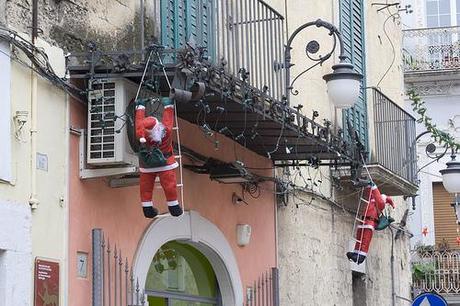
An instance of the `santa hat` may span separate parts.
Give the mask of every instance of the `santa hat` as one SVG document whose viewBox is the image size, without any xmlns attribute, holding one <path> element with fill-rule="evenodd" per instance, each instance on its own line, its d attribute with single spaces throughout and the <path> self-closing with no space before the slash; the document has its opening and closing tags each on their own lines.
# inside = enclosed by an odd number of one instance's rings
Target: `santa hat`
<svg viewBox="0 0 460 306">
<path fill-rule="evenodd" d="M 155 117 L 151 116 L 147 117 L 143 120 L 144 128 L 150 130 L 154 128 L 154 127 L 158 122 L 158 121 Z"/>
</svg>

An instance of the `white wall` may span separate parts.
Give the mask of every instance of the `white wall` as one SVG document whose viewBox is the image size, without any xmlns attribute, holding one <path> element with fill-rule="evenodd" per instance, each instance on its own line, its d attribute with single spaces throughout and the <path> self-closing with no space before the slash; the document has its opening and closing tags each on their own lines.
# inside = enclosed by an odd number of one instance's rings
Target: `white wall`
<svg viewBox="0 0 460 306">
<path fill-rule="evenodd" d="M 450 160 L 450 151 L 439 162 L 435 162 L 421 170 L 419 174 L 420 184 L 419 195 L 416 199 L 416 210 L 411 212 L 409 219 L 409 225 L 414 236 L 411 240 L 411 246 L 413 247 L 418 244 L 431 245 L 435 245 L 435 235 L 433 205 L 433 182 L 441 182 L 442 180 L 439 170 L 446 168 L 445 163 Z M 437 125 L 438 128 L 455 136 L 457 140 L 460 140 L 460 85 L 454 82 L 450 88 L 443 87 L 446 94 L 435 95 L 431 94 L 421 97 L 425 102 L 427 110 L 427 115 L 433 119 L 433 123 Z M 421 137 L 417 147 L 418 163 L 418 169 L 433 161 L 426 155 L 425 151 L 426 145 L 431 142 L 429 135 Z M 417 127 L 417 133 L 420 134 L 426 130 L 424 126 L 420 124 Z M 428 234 L 425 236 L 421 233 L 425 226 L 428 230 Z M 410 101 L 406 101 L 406 109 L 411 110 Z M 438 147 L 437 152 L 444 152 L 443 147 Z M 448 124 L 451 119 L 455 123 L 453 127 Z"/>
<path fill-rule="evenodd" d="M 0 40 L 0 111 L 0 176 L 0 180 L 6 181 L 10 181 L 12 176 L 11 173 L 11 96 L 10 92 L 11 80 L 11 64 L 9 56 L 10 52 L 8 44 Z"/>
<path fill-rule="evenodd" d="M 31 305 L 32 277 L 32 246 L 30 237 L 31 225 L 31 217 L 30 210 L 27 205 L 22 205 L 15 203 L 0 200 L 0 233 L 9 233 L 0 235 L 0 305 L 20 305 L 27 306 Z"/>
</svg>

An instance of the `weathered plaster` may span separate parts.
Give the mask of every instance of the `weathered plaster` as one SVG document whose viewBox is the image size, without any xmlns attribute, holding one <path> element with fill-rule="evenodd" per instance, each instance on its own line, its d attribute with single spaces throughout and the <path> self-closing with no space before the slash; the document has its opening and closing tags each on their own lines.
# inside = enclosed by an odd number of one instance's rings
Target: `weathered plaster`
<svg viewBox="0 0 460 306">
<path fill-rule="evenodd" d="M 31 225 L 31 215 L 28 205 L 0 200 L 0 233 L 8 233 L 8 235 L 4 234 L 0 235 L 0 305 L 22 305 L 27 306 L 31 305 L 32 277 L 32 246 L 30 237 Z"/>
</svg>

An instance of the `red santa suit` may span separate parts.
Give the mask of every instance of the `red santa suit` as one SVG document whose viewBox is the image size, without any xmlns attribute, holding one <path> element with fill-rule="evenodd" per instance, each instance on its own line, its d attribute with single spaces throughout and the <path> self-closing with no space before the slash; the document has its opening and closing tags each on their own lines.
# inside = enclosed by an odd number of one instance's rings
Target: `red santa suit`
<svg viewBox="0 0 460 306">
<path fill-rule="evenodd" d="M 140 194 L 144 215 L 148 218 L 153 218 L 158 214 L 158 210 L 153 206 L 153 190 L 156 177 L 158 176 L 166 198 L 169 211 L 174 217 L 183 214 L 177 198 L 177 186 L 175 170 L 178 166 L 173 153 L 172 138 L 172 131 L 174 123 L 174 105 L 172 100 L 168 98 L 162 98 L 162 102 L 164 106 L 163 117 L 161 122 L 156 118 L 152 116 L 145 117 L 145 107 L 143 100 L 136 101 L 135 126 L 136 130 L 136 138 L 141 142 L 141 149 L 139 153 L 140 187 Z"/>
<path fill-rule="evenodd" d="M 391 205 L 394 209 L 394 204 L 391 198 L 383 194 L 381 194 L 377 186 L 373 185 L 367 189 L 369 202 L 364 211 L 363 219 L 363 223 L 357 226 L 355 250 L 347 253 L 347 257 L 351 260 L 360 264 L 365 260 L 368 252 L 374 231 L 379 222 L 379 217 L 387 204 Z"/>
</svg>

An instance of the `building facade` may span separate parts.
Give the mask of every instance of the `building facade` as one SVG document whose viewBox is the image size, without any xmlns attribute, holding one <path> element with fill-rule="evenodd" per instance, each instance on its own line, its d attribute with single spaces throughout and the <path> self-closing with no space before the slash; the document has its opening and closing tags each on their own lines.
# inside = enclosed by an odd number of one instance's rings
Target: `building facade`
<svg viewBox="0 0 460 306">
<path fill-rule="evenodd" d="M 61 281 L 58 288 L 50 288 L 50 294 L 56 294 L 62 304 L 66 300 L 68 207 L 68 182 L 67 178 L 68 152 L 68 102 L 64 92 L 39 76 L 30 69 L 30 61 L 23 51 L 34 49 L 29 43 L 31 36 L 21 32 L 30 24 L 14 22 L 16 4 L 2 2 L 0 15 L 1 35 L 1 78 L 2 130 L 1 134 L 0 199 L 1 231 L 0 254 L 0 305 L 31 305 L 34 293 L 34 264 L 36 260 L 47 260 L 58 263 L 60 268 L 57 276 Z M 37 37 L 34 44 L 48 55 L 50 67 L 60 76 L 65 75 L 65 64 L 63 51 L 44 40 Z M 21 46 L 10 43 L 9 39 L 17 29 L 26 39 Z"/>
<path fill-rule="evenodd" d="M 405 86 L 407 90 L 414 89 L 425 103 L 426 112 L 438 129 L 459 139 L 458 128 L 458 115 L 460 108 L 458 101 L 460 91 L 458 54 L 459 50 L 458 39 L 460 6 L 457 0 L 428 1 L 406 1 L 406 5 L 412 5 L 413 13 L 404 17 L 404 42 L 403 57 Z M 457 255 L 458 244 L 457 240 L 458 234 L 455 212 L 450 205 L 454 200 L 454 195 L 449 194 L 444 188 L 439 170 L 444 169 L 451 156 L 450 150 L 434 142 L 424 125 L 417 124 L 417 139 L 418 175 L 420 182 L 420 189 L 414 201 L 414 209 L 409 219 L 410 228 L 414 235 L 410 242 L 413 250 L 414 285 L 415 291 L 435 291 L 445 296 L 449 303 L 455 305 L 459 303 L 458 293 L 458 282 L 450 276 L 458 272 L 453 267 L 458 264 Z M 411 102 L 408 98 L 406 104 L 407 109 L 412 109 Z M 431 265 L 434 269 L 422 270 Z"/>
<path fill-rule="evenodd" d="M 326 167 L 320 167 L 319 172 L 313 169 L 302 171 L 303 178 L 297 180 L 298 185 L 307 185 L 306 191 L 293 194 L 286 207 L 281 206 L 278 211 L 279 257 L 282 305 L 389 305 L 406 305 L 411 298 L 411 275 L 409 261 L 409 237 L 405 235 L 395 239 L 396 228 L 375 233 L 367 260 L 360 266 L 351 265 L 344 254 L 353 248 L 355 216 L 359 201 L 357 197 L 349 196 L 357 193 L 357 189 L 349 188 L 345 172 L 332 172 Z M 320 17 L 325 20 L 334 20 L 336 25 L 340 25 L 348 55 L 360 73 L 364 75 L 363 88 L 360 99 L 354 109 L 345 111 L 334 109 L 328 101 L 325 86 L 320 77 L 328 70 L 327 66 L 312 71 L 301 79 L 297 84 L 300 94 L 294 98 L 296 103 L 302 103 L 307 114 L 314 110 L 319 111 L 321 118 L 325 118 L 346 129 L 346 120 L 349 119 L 370 152 L 369 172 L 383 193 L 392 195 L 397 204 L 393 215 L 399 224 L 408 206 L 401 195 L 409 195 L 416 192 L 414 177 L 414 165 L 411 161 L 410 140 L 403 133 L 415 127 L 414 119 L 402 109 L 404 99 L 403 77 L 401 63 L 401 27 L 396 8 L 392 6 L 379 6 L 367 1 L 343 1 L 317 2 L 289 1 L 286 14 L 290 32 L 305 21 Z M 293 50 L 297 50 L 294 67 L 300 72 L 305 68 L 302 51 L 305 43 L 312 39 L 318 39 L 313 31 L 298 39 Z M 334 177 L 342 181 L 342 186 L 348 187 L 341 191 L 334 182 Z M 390 138 L 404 140 L 402 144 L 391 142 Z M 323 36 L 319 43 L 327 46 L 328 42 Z M 285 2 L 279 1 L 277 9 L 282 10 Z M 396 117 L 402 125 L 394 124 Z M 386 136 L 385 129 L 392 135 Z M 298 10 L 301 5 L 307 9 Z"/>
<path fill-rule="evenodd" d="M 9 110 L 1 122 L 14 122 L 1 131 L 12 148 L 2 147 L 7 157 L 0 167 L 5 195 L 5 209 L 22 211 L 23 248 L 28 279 L 22 290 L 32 292 L 35 259 L 60 262 L 59 295 L 60 305 L 103 305 L 112 302 L 141 305 L 185 305 L 192 302 L 207 305 L 273 305 L 322 305 L 402 305 L 410 299 L 410 275 L 407 231 L 401 225 L 407 207 L 401 196 L 415 193 L 412 143 L 414 118 L 400 108 L 404 100 L 400 52 L 401 28 L 393 6 L 382 7 L 359 1 L 308 2 L 302 1 L 156 1 L 67 2 L 6 2 L 4 24 L 26 38 L 31 28 L 38 29 L 36 44 L 44 48 L 57 76 L 71 79 L 65 93 L 7 57 L 2 58 L 8 68 L 2 77 L 11 83 L 9 97 L 1 101 Z M 186 211 L 181 218 L 169 217 L 161 188 L 155 188 L 153 196 L 162 216 L 153 220 L 143 218 L 139 194 L 139 168 L 128 136 L 133 126 L 129 107 L 136 96 L 156 99 L 170 94 L 170 87 L 176 90 L 175 154 L 180 165 L 177 171 L 180 200 Z M 306 21 L 320 18 L 337 24 L 343 36 L 345 54 L 364 79 L 358 103 L 352 110 L 336 110 L 328 100 L 326 84 L 320 77 L 330 72 L 337 55 L 309 72 L 293 86 L 300 91 L 286 107 L 284 49 L 287 35 Z M 370 156 L 362 177 L 369 174 L 382 191 L 396 199 L 395 226 L 376 234 L 367 260 L 361 266 L 352 265 L 345 256 L 354 235 L 359 190 L 350 186 L 350 159 L 354 146 L 352 130 Z M 322 50 L 334 47 L 327 30 L 312 28 L 297 38 L 292 48 L 292 76 L 303 71 L 305 43 L 316 39 Z M 15 247 L 0 243 L 0 269 L 12 269 L 6 261 Z M 22 130 L 31 135 L 28 146 L 13 138 Z M 36 299 L 30 294 L 22 304 L 44 303 L 42 291 Z M 30 123 L 20 121 L 23 108 L 30 109 Z M 7 288 L 14 277 L 7 275 L 0 288 Z M 162 116 L 154 101 L 149 112 Z M 14 181 L 15 167 L 24 182 Z M 6 42 L 2 55 L 13 49 Z M 6 301 L 15 300 L 4 289 Z"/>
</svg>

